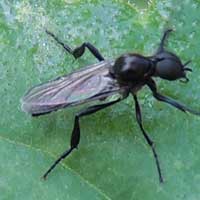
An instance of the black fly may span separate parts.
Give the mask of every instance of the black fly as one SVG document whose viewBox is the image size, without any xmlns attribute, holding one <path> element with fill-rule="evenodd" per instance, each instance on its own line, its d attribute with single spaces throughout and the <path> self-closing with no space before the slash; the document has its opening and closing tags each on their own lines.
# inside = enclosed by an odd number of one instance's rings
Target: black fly
<svg viewBox="0 0 200 200">
<path fill-rule="evenodd" d="M 183 64 L 177 55 L 169 51 L 165 50 L 164 45 L 167 37 L 172 30 L 170 29 L 165 31 L 162 38 L 157 52 L 152 56 L 148 57 L 134 53 L 123 54 L 114 61 L 105 60 L 98 50 L 91 43 L 84 43 L 80 46 L 74 49 L 72 49 L 57 38 L 53 33 L 46 31 L 49 35 L 53 37 L 56 42 L 62 46 L 65 50 L 76 58 L 81 57 L 84 53 L 86 47 L 100 62 L 72 73 L 34 87 L 29 90 L 22 99 L 22 110 L 29 113 L 33 116 L 37 116 L 49 113 L 66 107 L 78 105 L 88 102 L 98 100 L 105 100 L 106 98 L 115 94 L 119 94 L 121 96 L 116 100 L 92 106 L 82 110 L 75 115 L 74 126 L 71 137 L 70 148 L 63 153 L 52 165 L 42 177 L 46 178 L 59 162 L 70 154 L 73 150 L 77 148 L 80 140 L 80 132 L 79 119 L 83 116 L 92 114 L 116 103 L 122 100 L 132 94 L 135 104 L 136 118 L 143 135 L 152 150 L 155 159 L 160 182 L 163 182 L 163 179 L 158 158 L 153 141 L 151 139 L 144 129 L 142 122 L 142 117 L 139 103 L 137 97 L 137 91 L 141 89 L 144 85 L 148 86 L 152 92 L 153 96 L 158 100 L 169 104 L 184 112 L 189 112 L 193 114 L 200 115 L 200 112 L 191 109 L 169 97 L 160 94 L 157 90 L 156 84 L 152 77 L 159 77 L 170 81 L 180 79 L 186 82 L 189 80 L 186 76 L 186 71 L 193 71 L 186 66 L 190 61 Z"/>
</svg>

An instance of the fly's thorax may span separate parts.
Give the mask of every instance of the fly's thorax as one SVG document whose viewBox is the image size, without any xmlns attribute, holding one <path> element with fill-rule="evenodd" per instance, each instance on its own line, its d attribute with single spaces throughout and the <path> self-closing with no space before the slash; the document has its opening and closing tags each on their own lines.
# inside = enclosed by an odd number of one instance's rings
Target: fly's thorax
<svg viewBox="0 0 200 200">
<path fill-rule="evenodd" d="M 148 58 L 138 54 L 125 54 L 116 59 L 116 60 L 113 66 L 111 67 L 110 72 L 118 81 L 120 83 L 124 83 L 126 84 L 133 83 L 144 80 L 150 70 L 152 63 Z"/>
</svg>

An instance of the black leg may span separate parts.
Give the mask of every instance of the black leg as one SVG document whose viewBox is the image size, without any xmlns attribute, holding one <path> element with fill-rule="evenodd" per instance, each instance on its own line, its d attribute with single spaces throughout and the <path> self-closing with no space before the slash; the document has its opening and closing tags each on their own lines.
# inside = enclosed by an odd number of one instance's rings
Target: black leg
<svg viewBox="0 0 200 200">
<path fill-rule="evenodd" d="M 164 51 L 164 49 L 165 43 L 169 35 L 169 33 L 173 31 L 172 29 L 167 29 L 164 33 L 160 43 L 159 47 L 157 51 L 157 53 L 159 53 L 163 51 Z"/>
<path fill-rule="evenodd" d="M 57 43 L 61 45 L 65 50 L 66 51 L 72 55 L 73 55 L 75 59 L 76 59 L 80 57 L 84 54 L 86 46 L 90 52 L 100 61 L 105 60 L 103 56 L 100 53 L 97 48 L 96 49 L 93 45 L 88 42 L 84 42 L 81 46 L 77 47 L 74 49 L 70 48 L 69 46 L 65 44 L 58 38 L 52 33 L 47 30 L 46 29 L 46 33 L 53 37 Z"/>
<path fill-rule="evenodd" d="M 178 102 L 175 100 L 166 96 L 162 95 L 161 94 L 157 92 L 157 89 L 155 81 L 153 79 L 149 79 L 149 82 L 148 80 L 147 84 L 151 90 L 153 94 L 153 95 L 157 100 L 162 101 L 171 105 L 184 112 L 189 112 L 196 115 L 200 115 L 200 112 L 196 111 L 197 110 L 193 110 L 189 108 L 188 108 L 184 105 L 179 102 Z"/>
<path fill-rule="evenodd" d="M 157 154 L 155 148 L 154 142 L 151 139 L 146 132 L 143 127 L 142 120 L 142 116 L 140 107 L 139 103 L 137 99 L 137 96 L 133 94 L 134 99 L 135 103 L 136 114 L 136 118 L 140 128 L 147 142 L 151 148 L 156 162 L 157 169 L 159 176 L 160 183 L 161 182 L 163 182 L 163 178 L 161 172 L 160 166 Z"/>
<path fill-rule="evenodd" d="M 46 179 L 48 175 L 56 166 L 59 162 L 65 158 L 76 148 L 77 148 L 80 140 L 80 130 L 79 119 L 83 116 L 89 115 L 94 113 L 105 108 L 114 104 L 122 100 L 120 97 L 119 99 L 118 99 L 114 101 L 98 105 L 95 105 L 87 108 L 83 110 L 76 114 L 74 122 L 74 126 L 71 137 L 71 141 L 70 148 L 61 155 L 51 166 L 43 176 L 44 179 Z"/>
</svg>

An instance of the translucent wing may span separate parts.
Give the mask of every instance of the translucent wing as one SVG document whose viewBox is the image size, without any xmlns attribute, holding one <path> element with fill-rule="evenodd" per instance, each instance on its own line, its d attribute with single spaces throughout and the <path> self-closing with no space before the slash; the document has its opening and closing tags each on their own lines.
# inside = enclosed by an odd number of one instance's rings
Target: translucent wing
<svg viewBox="0 0 200 200">
<path fill-rule="evenodd" d="M 22 106 L 22 110 L 29 113 L 33 115 L 49 113 L 49 112 L 63 108 L 68 106 L 72 106 L 99 99 L 105 98 L 118 92 L 123 89 L 117 84 L 116 80 L 109 76 L 109 67 L 114 63 L 109 61 L 102 61 L 102 62 L 90 66 L 74 72 L 65 76 L 60 77 L 54 80 L 41 84 L 30 89 L 21 100 Z"/>
</svg>

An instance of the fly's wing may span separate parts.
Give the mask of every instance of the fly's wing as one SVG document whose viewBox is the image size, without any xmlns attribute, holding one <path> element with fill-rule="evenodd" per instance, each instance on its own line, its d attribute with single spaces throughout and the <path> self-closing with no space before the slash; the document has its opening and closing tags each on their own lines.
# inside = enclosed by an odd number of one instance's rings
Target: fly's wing
<svg viewBox="0 0 200 200">
<path fill-rule="evenodd" d="M 77 71 L 65 76 L 60 77 L 54 80 L 41 84 L 30 89 L 21 100 L 22 106 L 22 110 L 29 113 L 33 115 L 38 115 L 48 113 L 68 106 L 72 106 L 77 105 L 91 101 L 102 99 L 119 92 L 122 90 L 117 83 L 116 80 L 109 76 L 109 67 L 114 63 L 107 61 L 102 61 L 102 62 L 90 66 Z"/>
</svg>

